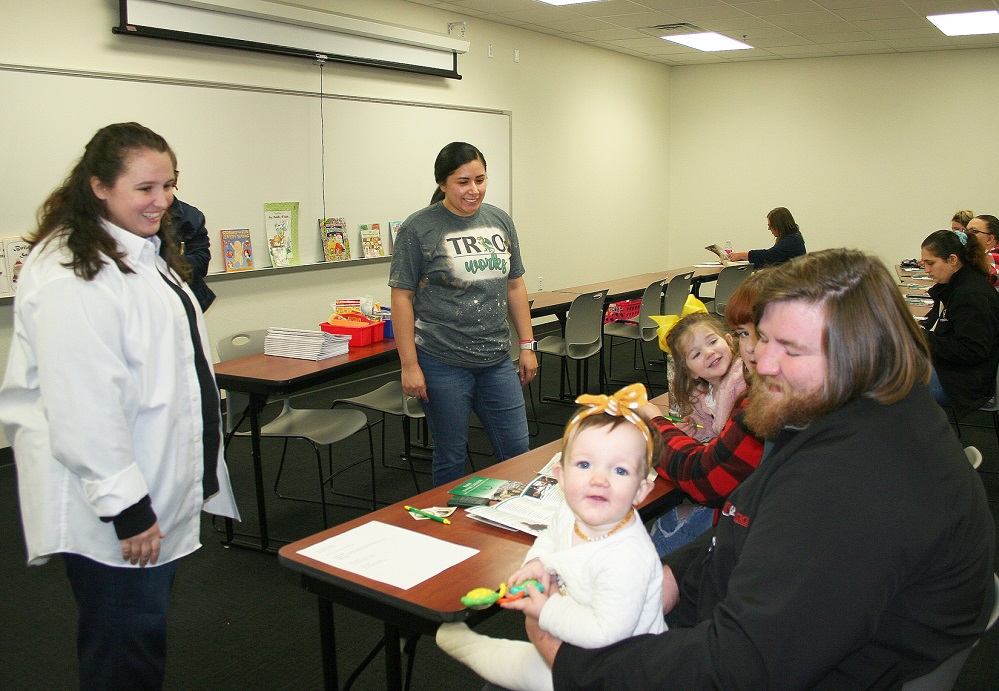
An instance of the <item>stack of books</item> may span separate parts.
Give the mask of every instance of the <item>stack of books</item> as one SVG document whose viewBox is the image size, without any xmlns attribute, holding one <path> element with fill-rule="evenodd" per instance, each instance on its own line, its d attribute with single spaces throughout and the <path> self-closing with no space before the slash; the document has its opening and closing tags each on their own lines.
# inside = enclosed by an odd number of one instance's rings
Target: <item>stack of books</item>
<svg viewBox="0 0 999 691">
<path fill-rule="evenodd" d="M 350 337 L 319 331 L 271 327 L 265 338 L 264 351 L 266 355 L 312 360 L 321 360 L 347 353 Z"/>
</svg>

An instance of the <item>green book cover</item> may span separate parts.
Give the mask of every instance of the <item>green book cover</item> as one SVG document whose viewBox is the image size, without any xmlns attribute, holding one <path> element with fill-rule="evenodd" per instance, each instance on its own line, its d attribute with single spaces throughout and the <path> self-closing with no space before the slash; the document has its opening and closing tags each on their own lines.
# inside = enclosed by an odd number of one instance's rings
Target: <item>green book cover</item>
<svg viewBox="0 0 999 691">
<path fill-rule="evenodd" d="M 278 203 L 265 203 L 265 235 L 267 239 L 270 256 L 274 267 L 299 266 L 301 262 L 299 255 L 298 230 L 299 202 L 280 202 Z"/>
<path fill-rule="evenodd" d="M 476 476 L 473 476 L 449 492 L 454 495 L 488 498 L 492 500 L 499 500 L 518 495 L 525 489 L 526 485 L 520 482 Z"/>
</svg>

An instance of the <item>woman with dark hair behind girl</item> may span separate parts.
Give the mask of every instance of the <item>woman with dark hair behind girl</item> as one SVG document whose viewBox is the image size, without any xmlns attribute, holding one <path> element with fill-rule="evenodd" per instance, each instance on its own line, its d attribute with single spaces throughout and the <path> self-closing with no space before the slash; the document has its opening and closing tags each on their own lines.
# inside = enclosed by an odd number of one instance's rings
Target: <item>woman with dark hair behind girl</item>
<svg viewBox="0 0 999 691">
<path fill-rule="evenodd" d="M 191 271 L 172 243 L 168 210 L 174 196 L 176 160 L 164 138 L 136 123 L 119 123 L 97 131 L 67 179 L 45 202 L 21 273 L 14 308 L 14 334 L 0 397 L 0 419 L 14 450 L 28 563 L 35 566 L 61 554 L 79 609 L 77 645 L 81 689 L 157 689 L 162 686 L 165 666 L 168 599 L 179 559 L 200 548 L 200 511 L 238 518 L 222 455 L 219 401 L 202 314 L 184 280 Z"/>
<path fill-rule="evenodd" d="M 533 379 L 538 368 L 519 241 L 512 219 L 503 210 L 483 202 L 486 190 L 486 162 L 481 152 L 470 144 L 455 141 L 441 149 L 434 166 L 436 187 L 429 206 L 414 213 L 402 223 L 395 242 L 389 281 L 392 297 L 393 330 L 401 362 L 403 393 L 421 399 L 434 442 L 432 473 L 434 487 L 464 476 L 469 419 L 472 409 L 485 428 L 498 462 L 528 451 L 528 428 L 522 387 Z M 511 361 L 508 316 L 520 339 L 519 373 Z"/>
<path fill-rule="evenodd" d="M 922 243 L 920 263 L 935 283 L 928 291 L 934 302 L 923 324 L 926 330 L 932 356 L 933 372 L 930 387 L 935 399 L 942 405 L 953 407 L 958 418 L 973 411 L 988 401 L 995 392 L 996 372 L 999 361 L 999 295 L 990 284 L 988 260 L 975 234 L 940 230 L 929 235 Z"/>
<path fill-rule="evenodd" d="M 799 228 L 789 210 L 784 207 L 777 207 L 767 214 L 768 228 L 777 241 L 770 249 L 759 249 L 746 252 L 732 252 L 729 257 L 732 261 L 743 261 L 747 260 L 757 268 L 779 264 L 806 253 L 805 243 Z"/>
</svg>

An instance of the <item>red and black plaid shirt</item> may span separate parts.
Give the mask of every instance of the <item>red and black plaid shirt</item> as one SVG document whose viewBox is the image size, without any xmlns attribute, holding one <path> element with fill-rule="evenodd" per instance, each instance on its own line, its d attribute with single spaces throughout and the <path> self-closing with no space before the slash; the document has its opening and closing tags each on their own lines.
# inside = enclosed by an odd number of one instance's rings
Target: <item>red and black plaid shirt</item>
<svg viewBox="0 0 999 691">
<path fill-rule="evenodd" d="M 662 417 L 656 417 L 651 422 L 663 438 L 663 449 L 656 471 L 673 482 L 693 499 L 708 506 L 720 507 L 725 499 L 760 463 L 763 452 L 763 441 L 753 436 L 743 421 L 746 399 L 730 419 L 719 436 L 704 444 L 684 434 L 673 424 Z"/>
</svg>

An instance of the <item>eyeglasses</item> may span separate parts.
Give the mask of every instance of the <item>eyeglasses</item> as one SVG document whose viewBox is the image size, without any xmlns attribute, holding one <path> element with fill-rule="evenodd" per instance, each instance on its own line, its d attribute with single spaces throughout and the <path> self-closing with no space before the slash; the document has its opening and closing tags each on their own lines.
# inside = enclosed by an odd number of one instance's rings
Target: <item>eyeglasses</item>
<svg viewBox="0 0 999 691">
<path fill-rule="evenodd" d="M 990 233 L 991 232 L 972 229 L 969 229 L 964 232 L 969 232 L 978 235 L 993 235 Z"/>
</svg>

